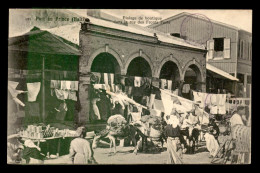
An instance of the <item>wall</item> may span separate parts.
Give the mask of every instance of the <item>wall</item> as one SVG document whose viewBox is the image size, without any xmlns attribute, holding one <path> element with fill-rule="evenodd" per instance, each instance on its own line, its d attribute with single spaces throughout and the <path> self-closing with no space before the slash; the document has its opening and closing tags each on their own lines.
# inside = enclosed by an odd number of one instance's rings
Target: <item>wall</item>
<svg viewBox="0 0 260 173">
<path fill-rule="evenodd" d="M 155 29 L 162 32 L 169 33 L 181 33 L 181 29 L 183 28 L 183 22 L 185 22 L 185 27 L 190 31 L 186 32 L 188 33 L 188 37 L 192 39 L 193 40 L 200 40 L 204 37 L 206 32 L 207 33 L 212 32 L 210 39 L 221 37 L 231 38 L 231 52 L 230 59 L 216 60 L 213 59 L 208 61 L 209 63 L 218 68 L 229 73 L 236 73 L 237 50 L 238 34 L 237 30 L 215 23 L 212 21 L 210 22 L 203 20 L 197 18 L 192 20 L 187 20 L 187 15 L 183 15 L 181 16 L 176 18 L 170 21 L 160 25 L 153 27 Z M 206 41 L 205 40 L 202 44 L 206 45 Z M 212 25 L 212 31 L 211 29 L 210 25 Z"/>
</svg>

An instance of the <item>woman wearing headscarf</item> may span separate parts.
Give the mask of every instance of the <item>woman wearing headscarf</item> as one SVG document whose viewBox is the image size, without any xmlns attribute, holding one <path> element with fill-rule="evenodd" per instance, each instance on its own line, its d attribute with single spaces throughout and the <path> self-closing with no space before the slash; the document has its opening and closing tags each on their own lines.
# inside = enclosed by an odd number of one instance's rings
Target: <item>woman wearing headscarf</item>
<svg viewBox="0 0 260 173">
<path fill-rule="evenodd" d="M 181 157 L 182 152 L 181 147 L 180 138 L 181 134 L 180 132 L 179 121 L 177 117 L 175 116 L 169 116 L 171 117 L 167 120 L 167 124 L 168 124 L 165 129 L 165 135 L 167 138 L 167 150 L 169 154 L 168 160 L 168 164 L 183 164 Z"/>
<path fill-rule="evenodd" d="M 92 148 L 91 149 L 91 144 L 88 140 L 84 139 L 86 135 L 86 131 L 85 127 L 79 127 L 76 132 L 78 136 L 78 137 L 71 141 L 70 148 L 70 152 L 69 156 L 73 164 L 89 164 L 94 162 L 95 164 L 95 160 L 93 156 L 94 154 Z"/>
</svg>

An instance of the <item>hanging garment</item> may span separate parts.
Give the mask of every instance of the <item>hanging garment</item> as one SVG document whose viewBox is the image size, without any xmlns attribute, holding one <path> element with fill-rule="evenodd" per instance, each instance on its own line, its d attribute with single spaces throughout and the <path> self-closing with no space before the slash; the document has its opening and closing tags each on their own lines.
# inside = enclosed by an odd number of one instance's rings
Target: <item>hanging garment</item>
<svg viewBox="0 0 260 173">
<path fill-rule="evenodd" d="M 55 93 L 57 98 L 60 100 L 64 100 L 65 99 L 64 96 L 63 90 L 57 89 L 55 89 Z"/>
<path fill-rule="evenodd" d="M 76 91 L 68 91 L 68 99 L 72 100 L 77 101 Z"/>
<path fill-rule="evenodd" d="M 218 114 L 218 106 L 214 106 L 212 105 L 210 109 L 210 113 L 213 114 Z"/>
<path fill-rule="evenodd" d="M 61 81 L 55 80 L 51 80 L 50 84 L 50 88 L 55 88 L 60 89 Z"/>
<path fill-rule="evenodd" d="M 214 106 L 218 106 L 218 102 L 217 104 L 218 100 L 218 95 L 216 94 L 211 94 L 210 101 L 211 101 L 211 105 Z"/>
<path fill-rule="evenodd" d="M 134 87 L 140 87 L 141 85 L 141 83 L 142 77 L 135 76 L 134 81 Z"/>
<path fill-rule="evenodd" d="M 172 90 L 172 80 L 167 80 L 167 85 L 169 90 Z"/>
<path fill-rule="evenodd" d="M 163 112 L 165 112 L 165 110 L 162 100 L 154 99 L 154 104 L 153 109 L 159 110 Z"/>
<path fill-rule="evenodd" d="M 224 115 L 222 114 L 226 114 L 226 94 L 219 94 L 220 100 L 219 99 L 218 109 L 218 113 Z"/>
<path fill-rule="evenodd" d="M 110 73 L 110 84 L 114 84 L 114 73 Z"/>
<path fill-rule="evenodd" d="M 194 107 L 193 103 L 190 102 L 183 99 L 179 99 L 179 101 L 180 101 L 182 106 L 184 106 L 188 111 L 189 109 L 189 111 L 193 109 Z"/>
<path fill-rule="evenodd" d="M 16 89 L 17 85 L 18 87 L 19 82 L 9 81 L 8 82 L 8 86 L 10 86 L 14 89 Z"/>
<path fill-rule="evenodd" d="M 72 91 L 78 91 L 78 81 L 71 81 L 71 86 L 70 87 Z"/>
<path fill-rule="evenodd" d="M 40 90 L 41 84 L 41 82 L 36 82 L 34 83 L 27 83 L 28 95 L 28 101 L 31 102 L 37 101 L 36 100 L 36 99 Z"/>
<path fill-rule="evenodd" d="M 161 97 L 163 105 L 165 112 L 164 111 L 165 115 L 171 115 L 171 114 L 173 107 L 173 102 L 171 98 L 171 95 L 168 94 L 164 92 L 161 92 Z"/>
<path fill-rule="evenodd" d="M 63 90 L 67 89 L 66 81 L 64 80 L 62 80 L 61 83 L 61 88 L 59 89 Z"/>
<path fill-rule="evenodd" d="M 63 95 L 64 99 L 68 99 L 69 92 L 64 90 L 62 90 Z"/>
<path fill-rule="evenodd" d="M 108 73 L 103 73 L 104 84 L 105 83 L 106 85 L 110 84 L 108 82 Z"/>
<path fill-rule="evenodd" d="M 163 89 L 167 88 L 167 80 L 165 79 L 161 79 L 161 89 Z"/>
<path fill-rule="evenodd" d="M 66 84 L 66 88 L 67 90 L 71 90 L 71 81 L 66 81 L 65 84 Z"/>
<path fill-rule="evenodd" d="M 182 93 L 187 93 L 185 94 L 189 93 L 190 89 L 190 84 L 184 84 L 182 89 Z"/>
<path fill-rule="evenodd" d="M 97 116 L 97 119 L 100 120 L 101 118 L 99 110 L 97 104 L 96 105 L 97 101 L 101 100 L 98 98 L 94 98 L 93 100 L 92 98 L 91 104 L 92 102 L 92 106 L 95 116 Z"/>
<path fill-rule="evenodd" d="M 155 94 L 151 94 L 150 97 L 149 106 L 147 106 L 151 109 L 153 107 L 155 96 Z"/>
</svg>

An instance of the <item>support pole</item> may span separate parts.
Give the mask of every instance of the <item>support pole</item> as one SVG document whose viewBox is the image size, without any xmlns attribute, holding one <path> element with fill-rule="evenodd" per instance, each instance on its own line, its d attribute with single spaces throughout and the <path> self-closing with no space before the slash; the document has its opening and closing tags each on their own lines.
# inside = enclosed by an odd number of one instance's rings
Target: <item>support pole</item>
<svg viewBox="0 0 260 173">
<path fill-rule="evenodd" d="M 42 121 L 45 122 L 45 58 L 46 57 L 42 56 Z"/>
</svg>

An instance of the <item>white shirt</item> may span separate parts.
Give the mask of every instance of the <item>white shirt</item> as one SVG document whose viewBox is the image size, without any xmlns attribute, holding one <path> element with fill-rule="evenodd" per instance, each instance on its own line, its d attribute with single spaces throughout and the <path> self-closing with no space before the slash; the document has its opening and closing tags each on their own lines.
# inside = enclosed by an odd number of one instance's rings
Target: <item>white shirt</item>
<svg viewBox="0 0 260 173">
<path fill-rule="evenodd" d="M 240 115 L 236 113 L 236 114 L 233 115 L 230 120 L 231 126 L 231 127 L 238 124 L 244 125 L 244 124 Z"/>
</svg>

